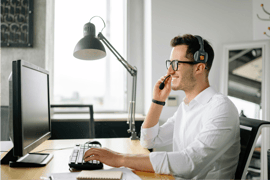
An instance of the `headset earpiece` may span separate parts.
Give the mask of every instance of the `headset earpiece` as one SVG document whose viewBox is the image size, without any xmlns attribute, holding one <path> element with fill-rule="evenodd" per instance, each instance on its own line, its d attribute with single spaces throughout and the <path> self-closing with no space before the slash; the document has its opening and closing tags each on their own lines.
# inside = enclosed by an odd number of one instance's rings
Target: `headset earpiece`
<svg viewBox="0 0 270 180">
<path fill-rule="evenodd" d="M 202 63 L 206 63 L 208 59 L 208 54 L 206 51 L 205 53 L 203 39 L 199 36 L 195 36 L 198 40 L 200 45 L 200 49 L 194 53 L 194 58 L 195 62 Z"/>
</svg>

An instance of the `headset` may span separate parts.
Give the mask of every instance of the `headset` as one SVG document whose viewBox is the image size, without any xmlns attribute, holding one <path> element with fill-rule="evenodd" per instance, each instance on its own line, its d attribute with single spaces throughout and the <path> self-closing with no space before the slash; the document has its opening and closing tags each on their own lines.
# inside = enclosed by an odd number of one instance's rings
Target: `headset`
<svg viewBox="0 0 270 180">
<path fill-rule="evenodd" d="M 194 58 L 195 62 L 200 63 L 206 63 L 208 59 L 208 54 L 209 53 L 205 52 L 204 47 L 204 43 L 202 37 L 201 37 L 197 35 L 195 36 L 198 40 L 200 45 L 200 49 L 194 53 Z"/>
</svg>

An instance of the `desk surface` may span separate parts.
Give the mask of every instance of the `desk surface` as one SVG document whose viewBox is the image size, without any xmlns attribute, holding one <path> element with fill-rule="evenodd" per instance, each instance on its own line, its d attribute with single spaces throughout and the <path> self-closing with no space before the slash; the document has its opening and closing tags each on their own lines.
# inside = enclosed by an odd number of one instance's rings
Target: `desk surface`
<svg viewBox="0 0 270 180">
<path fill-rule="evenodd" d="M 76 144 L 83 144 L 90 139 L 74 139 L 72 140 L 48 140 L 43 143 L 31 152 L 34 152 L 46 149 L 60 149 L 64 148 L 71 147 L 70 149 L 60 150 L 47 151 L 43 151 L 44 153 L 47 152 L 52 153 L 54 156 L 52 160 L 44 167 L 32 168 L 11 168 L 7 165 L 1 165 L 1 180 L 8 179 L 40 179 L 41 176 L 46 177 L 46 174 L 50 173 L 54 173 L 69 172 L 69 168 L 68 163 L 69 157 L 72 151 L 73 146 Z M 101 142 L 102 146 L 121 153 L 138 154 L 149 154 L 149 151 L 141 146 L 139 140 L 132 141 L 128 138 L 112 138 L 108 139 L 94 139 Z M 133 171 L 144 180 L 161 179 L 174 179 L 174 177 L 169 175 L 161 175 L 153 173 L 137 171 Z M 104 169 L 108 169 L 112 167 L 104 165 Z M 1 154 L 1 159 L 4 155 L 6 154 Z"/>
</svg>

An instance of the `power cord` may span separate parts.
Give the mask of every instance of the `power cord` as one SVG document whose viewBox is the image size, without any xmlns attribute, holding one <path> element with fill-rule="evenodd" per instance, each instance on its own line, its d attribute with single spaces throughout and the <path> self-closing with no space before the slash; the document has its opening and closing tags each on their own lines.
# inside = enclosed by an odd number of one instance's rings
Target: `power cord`
<svg viewBox="0 0 270 180">
<path fill-rule="evenodd" d="M 38 151 L 32 153 L 36 153 L 44 151 L 48 151 L 61 150 L 70 149 L 75 147 L 67 147 L 67 148 L 53 149 L 45 149 Z M 92 142 L 90 141 L 89 141 L 84 144 L 89 144 Z M 1 152 L 9 152 L 7 151 L 0 151 Z"/>
<path fill-rule="evenodd" d="M 46 149 L 34 152 L 32 153 L 36 153 L 44 151 L 48 151 L 61 150 L 70 149 L 74 147 L 67 147 L 67 148 L 53 149 Z"/>
</svg>

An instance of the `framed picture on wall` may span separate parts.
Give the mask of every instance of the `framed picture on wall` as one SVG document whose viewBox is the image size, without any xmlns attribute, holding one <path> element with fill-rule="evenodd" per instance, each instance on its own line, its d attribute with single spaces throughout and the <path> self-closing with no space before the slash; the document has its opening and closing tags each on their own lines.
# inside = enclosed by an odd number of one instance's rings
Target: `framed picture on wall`
<svg viewBox="0 0 270 180">
<path fill-rule="evenodd" d="M 33 0 L 1 0 L 1 47 L 33 47 Z"/>
</svg>

